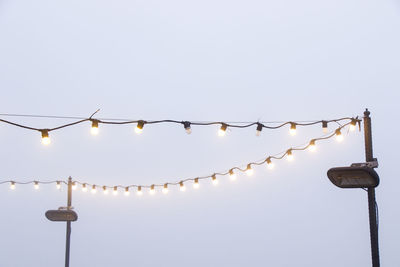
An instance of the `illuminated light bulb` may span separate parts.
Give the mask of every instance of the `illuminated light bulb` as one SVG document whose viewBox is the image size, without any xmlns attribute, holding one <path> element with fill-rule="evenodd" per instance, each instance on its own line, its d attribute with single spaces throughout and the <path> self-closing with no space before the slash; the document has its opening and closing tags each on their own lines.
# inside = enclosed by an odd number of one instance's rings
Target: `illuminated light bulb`
<svg viewBox="0 0 400 267">
<path fill-rule="evenodd" d="M 151 185 L 149 193 L 152 195 L 156 194 L 155 193 L 155 185 L 153 185 L 155 184 Z"/>
<path fill-rule="evenodd" d="M 246 169 L 245 172 L 248 176 L 249 176 L 253 175 L 254 171 L 251 166 L 251 164 L 248 164 Z"/>
<path fill-rule="evenodd" d="M 187 134 L 191 134 L 192 132 L 191 127 L 191 123 L 189 121 L 185 121 L 184 123 L 183 121 L 184 127 L 184 128 Z"/>
<path fill-rule="evenodd" d="M 230 169 L 229 172 L 229 176 L 232 181 L 236 180 L 237 176 L 236 175 L 233 171 L 233 169 Z"/>
<path fill-rule="evenodd" d="M 82 190 L 83 192 L 87 192 L 87 187 L 85 182 L 83 185 L 82 183 Z"/>
<path fill-rule="evenodd" d="M 286 154 L 287 158 L 288 161 L 292 161 L 293 159 L 292 149 L 288 149 L 290 150 L 287 150 Z"/>
<path fill-rule="evenodd" d="M 180 186 L 180 191 L 182 191 L 182 192 L 186 190 L 186 188 L 182 180 L 179 184 Z"/>
<path fill-rule="evenodd" d="M 77 189 L 77 184 L 74 182 L 72 182 L 72 189 L 75 190 Z"/>
<path fill-rule="evenodd" d="M 34 183 L 34 189 L 38 190 L 39 188 L 39 184 L 36 180 Z"/>
<path fill-rule="evenodd" d="M 328 131 L 328 122 L 326 121 L 322 121 L 322 125 L 323 133 L 327 133 Z"/>
<path fill-rule="evenodd" d="M 338 142 L 344 141 L 342 140 L 344 139 L 342 134 L 340 130 L 341 129 L 337 129 L 335 132 L 336 138 Z"/>
<path fill-rule="evenodd" d="M 269 157 L 266 159 L 267 165 L 267 166 L 269 169 L 273 169 L 274 168 L 274 164 L 272 162 L 271 157 Z"/>
<path fill-rule="evenodd" d="M 263 124 L 259 123 L 257 123 L 256 134 L 256 136 L 260 136 L 261 134 L 261 132 L 263 128 Z"/>
<path fill-rule="evenodd" d="M 114 186 L 113 191 L 113 195 L 117 195 L 118 194 L 118 190 L 117 186 Z"/>
<path fill-rule="evenodd" d="M 106 186 L 103 186 L 103 192 L 106 196 L 108 194 L 108 190 Z"/>
<path fill-rule="evenodd" d="M 355 119 L 352 119 L 350 123 L 350 127 L 349 130 L 351 131 L 355 131 L 357 122 Z"/>
<path fill-rule="evenodd" d="M 227 124 L 223 123 L 222 124 L 218 132 L 218 135 L 222 137 L 223 136 L 225 136 L 227 127 Z"/>
<path fill-rule="evenodd" d="M 294 136 L 296 133 L 296 124 L 294 123 L 290 123 L 290 130 L 289 131 L 292 136 Z"/>
<path fill-rule="evenodd" d="M 56 188 L 59 189 L 61 188 L 61 184 L 60 181 L 57 181 L 56 184 Z"/>
<path fill-rule="evenodd" d="M 313 152 L 316 151 L 316 146 L 314 138 L 313 140 L 311 140 L 308 147 L 309 151 Z"/>
<path fill-rule="evenodd" d="M 16 182 L 12 181 L 10 183 L 10 189 L 13 190 L 16 188 L 15 183 Z"/>
<path fill-rule="evenodd" d="M 137 195 L 142 196 L 140 195 L 144 195 L 143 194 L 141 186 L 138 186 L 137 189 Z"/>
<path fill-rule="evenodd" d="M 213 175 L 212 176 L 212 181 L 213 185 L 217 185 L 218 183 L 218 181 L 215 174 Z"/>
<path fill-rule="evenodd" d="M 193 187 L 196 189 L 200 188 L 199 187 L 199 180 L 200 179 L 196 178 L 195 177 Z"/>
<path fill-rule="evenodd" d="M 168 189 L 168 184 L 164 184 L 162 191 L 164 194 L 167 194 L 169 190 Z"/>
<path fill-rule="evenodd" d="M 51 139 L 50 141 L 48 130 L 44 129 L 46 130 L 41 130 L 42 138 L 42 144 L 47 145 L 49 145 L 51 143 Z"/>
<path fill-rule="evenodd" d="M 92 194 L 95 194 L 97 192 L 96 185 L 93 185 L 91 190 Z"/>
<path fill-rule="evenodd" d="M 91 133 L 93 135 L 97 135 L 99 133 L 99 129 L 98 127 L 99 121 L 97 120 L 92 120 Z"/>
<path fill-rule="evenodd" d="M 124 196 L 129 196 L 130 194 L 129 187 L 126 187 L 125 190 L 124 194 L 126 195 Z"/>
<path fill-rule="evenodd" d="M 143 120 L 139 120 L 137 124 L 137 128 L 136 126 L 135 131 L 137 134 L 141 134 L 142 133 L 145 122 Z"/>
</svg>

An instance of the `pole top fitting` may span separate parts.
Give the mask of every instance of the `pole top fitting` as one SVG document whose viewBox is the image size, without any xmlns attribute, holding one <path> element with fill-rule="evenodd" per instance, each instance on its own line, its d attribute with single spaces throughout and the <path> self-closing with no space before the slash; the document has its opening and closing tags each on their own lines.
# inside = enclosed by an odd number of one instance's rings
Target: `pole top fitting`
<svg viewBox="0 0 400 267">
<path fill-rule="evenodd" d="M 367 117 L 369 117 L 370 113 L 370 112 L 367 107 L 364 113 L 364 116 Z"/>
</svg>

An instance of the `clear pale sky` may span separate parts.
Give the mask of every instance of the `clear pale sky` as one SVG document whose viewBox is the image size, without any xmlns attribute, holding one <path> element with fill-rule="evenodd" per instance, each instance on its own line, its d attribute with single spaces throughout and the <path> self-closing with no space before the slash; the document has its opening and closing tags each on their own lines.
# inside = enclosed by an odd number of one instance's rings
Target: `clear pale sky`
<svg viewBox="0 0 400 267">
<path fill-rule="evenodd" d="M 111 1 L 17 1 L 1 0 L 0 5 L 0 113 L 88 116 L 100 107 L 98 117 L 140 119 L 165 119 L 215 121 L 261 121 L 316 120 L 361 115 L 365 108 L 371 109 L 375 158 L 379 159 L 381 183 L 377 190 L 380 220 L 380 249 L 382 267 L 399 265 L 400 216 L 398 206 L 400 184 L 396 170 L 400 127 L 397 119 L 400 81 L 400 5 L 398 1 L 310 1 L 214 1 L 155 1 L 151 0 Z M 364 161 L 363 133 L 345 133 L 345 140 L 339 144 L 334 140 L 319 143 L 317 153 L 295 152 L 295 160 L 277 162 L 273 172 L 260 165 L 252 177 L 240 176 L 236 182 L 221 178 L 217 188 L 206 182 L 196 191 L 190 187 L 183 193 L 171 188 L 169 195 L 118 196 L 84 193 L 79 190 L 73 192 L 73 205 L 80 219 L 72 225 L 71 266 L 310 266 L 341 267 L 370 266 L 370 252 L 367 195 L 363 190 L 343 190 L 332 185 L 326 176 L 328 168 Z M 186 134 L 182 126 L 170 125 L 145 126 L 142 136 L 135 135 L 132 126 L 101 126 L 97 137 L 90 136 L 90 123 L 51 133 L 52 144 L 46 147 L 41 144 L 39 133 L 0 124 L 0 179 L 21 181 L 66 179 L 70 176 L 77 180 L 100 185 L 161 183 L 226 170 L 306 142 L 322 135 L 321 127 L 299 128 L 296 137 L 289 136 L 287 128 L 275 131 L 264 130 L 259 138 L 255 136 L 255 129 L 230 130 L 224 138 L 217 137 L 217 127 L 194 127 L 191 135 Z M 11 191 L 8 185 L 1 185 L 0 267 L 64 266 L 65 224 L 49 222 L 44 215 L 45 211 L 66 205 L 66 187 L 57 192 L 54 185 L 43 186 L 36 192 L 30 184 Z M 71 121 L 58 119 L 1 118 L 38 127 L 52 127 Z"/>
</svg>

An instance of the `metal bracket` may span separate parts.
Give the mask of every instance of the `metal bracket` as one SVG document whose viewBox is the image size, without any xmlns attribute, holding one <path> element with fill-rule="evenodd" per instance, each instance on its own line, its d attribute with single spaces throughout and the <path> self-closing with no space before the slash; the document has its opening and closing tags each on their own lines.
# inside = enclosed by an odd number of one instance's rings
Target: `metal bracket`
<svg viewBox="0 0 400 267">
<path fill-rule="evenodd" d="M 59 207 L 58 210 L 72 210 L 75 208 L 73 207 L 68 207 L 70 208 L 66 207 Z"/>
<path fill-rule="evenodd" d="M 379 166 L 378 162 L 376 158 L 374 158 L 374 160 L 369 162 L 361 163 L 355 163 L 351 164 L 351 167 L 362 167 L 377 168 Z"/>
</svg>

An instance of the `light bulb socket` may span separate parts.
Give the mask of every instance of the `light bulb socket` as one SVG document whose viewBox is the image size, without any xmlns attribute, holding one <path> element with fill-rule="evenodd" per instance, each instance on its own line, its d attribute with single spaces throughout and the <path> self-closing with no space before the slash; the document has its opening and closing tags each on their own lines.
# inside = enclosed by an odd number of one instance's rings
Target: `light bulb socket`
<svg viewBox="0 0 400 267">
<path fill-rule="evenodd" d="M 168 189 L 168 184 L 167 183 L 163 185 L 164 190 L 165 189 Z"/>
<path fill-rule="evenodd" d="M 251 164 L 247 164 L 246 170 L 251 170 L 252 168 L 251 169 Z"/>
<path fill-rule="evenodd" d="M 336 137 L 337 136 L 340 136 L 341 134 L 340 128 L 339 130 L 338 128 L 335 132 Z"/>
<path fill-rule="evenodd" d="M 189 121 L 186 121 L 182 122 L 184 126 L 184 129 L 187 130 L 191 128 L 191 123 Z"/>
<path fill-rule="evenodd" d="M 314 139 L 312 139 L 309 144 L 309 146 L 315 146 L 315 144 L 316 140 Z"/>
<path fill-rule="evenodd" d="M 47 129 L 43 129 L 39 131 L 41 131 L 42 138 L 49 138 L 49 130 Z"/>
<path fill-rule="evenodd" d="M 269 158 L 265 158 L 267 159 L 265 161 L 268 163 L 266 164 L 271 164 L 272 162 L 271 157 L 267 157 Z"/>
<path fill-rule="evenodd" d="M 183 181 L 180 181 L 179 183 L 180 187 L 184 187 L 184 185 Z"/>
<path fill-rule="evenodd" d="M 138 192 L 141 192 L 142 191 L 142 187 L 140 186 L 138 186 L 137 189 Z"/>
<path fill-rule="evenodd" d="M 195 178 L 194 181 L 195 184 L 198 184 L 199 182 L 199 178 Z"/>
<path fill-rule="evenodd" d="M 257 126 L 256 131 L 261 132 L 262 130 L 264 125 L 260 123 L 257 123 Z"/>
<path fill-rule="evenodd" d="M 229 175 L 232 175 L 230 176 L 234 175 L 233 169 L 230 169 L 229 171 Z"/>
<path fill-rule="evenodd" d="M 290 122 L 290 129 L 292 130 L 296 130 L 296 123 Z"/>
<path fill-rule="evenodd" d="M 322 128 L 328 128 L 328 122 L 326 121 L 322 121 Z"/>
<path fill-rule="evenodd" d="M 286 153 L 288 157 L 289 156 L 292 156 L 292 149 L 288 149 Z"/>
<path fill-rule="evenodd" d="M 220 129 L 220 130 L 225 132 L 228 126 L 227 124 L 223 123 L 222 122 Z"/>
<path fill-rule="evenodd" d="M 212 177 L 212 181 L 216 181 L 216 179 L 217 179 L 215 174 L 213 174 Z"/>
<path fill-rule="evenodd" d="M 91 119 L 92 123 L 92 128 L 98 128 L 99 122 L 99 120 L 93 119 Z"/>
<path fill-rule="evenodd" d="M 137 128 L 139 129 L 143 129 L 144 125 L 146 122 L 142 120 L 139 120 L 137 123 Z"/>
</svg>

